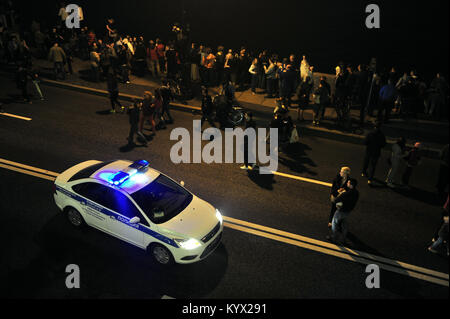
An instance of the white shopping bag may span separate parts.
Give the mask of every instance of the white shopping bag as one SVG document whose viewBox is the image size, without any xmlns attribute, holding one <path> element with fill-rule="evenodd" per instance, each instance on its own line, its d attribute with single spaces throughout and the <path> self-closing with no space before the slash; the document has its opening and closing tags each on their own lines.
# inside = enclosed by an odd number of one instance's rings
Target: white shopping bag
<svg viewBox="0 0 450 319">
<path fill-rule="evenodd" d="M 291 137 L 290 139 L 290 143 L 292 144 L 299 143 L 300 141 L 300 139 L 298 133 L 297 128 L 294 128 L 292 131 Z"/>
</svg>

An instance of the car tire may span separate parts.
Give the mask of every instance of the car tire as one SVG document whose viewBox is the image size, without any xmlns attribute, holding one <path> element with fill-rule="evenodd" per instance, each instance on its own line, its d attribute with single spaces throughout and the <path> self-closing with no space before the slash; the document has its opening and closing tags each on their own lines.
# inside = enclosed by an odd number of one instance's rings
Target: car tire
<svg viewBox="0 0 450 319">
<path fill-rule="evenodd" d="M 163 266 L 170 266 L 174 264 L 174 259 L 172 254 L 167 248 L 162 245 L 156 243 L 149 246 L 148 251 L 151 256 L 156 263 Z"/>
<path fill-rule="evenodd" d="M 67 219 L 71 225 L 77 228 L 82 228 L 86 225 L 84 220 L 82 216 L 75 208 L 71 207 L 70 207 L 65 210 Z"/>
</svg>

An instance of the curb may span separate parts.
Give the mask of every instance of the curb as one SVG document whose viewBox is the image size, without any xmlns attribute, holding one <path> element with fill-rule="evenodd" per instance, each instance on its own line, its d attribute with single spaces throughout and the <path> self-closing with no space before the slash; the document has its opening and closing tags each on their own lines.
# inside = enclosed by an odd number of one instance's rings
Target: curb
<svg viewBox="0 0 450 319">
<path fill-rule="evenodd" d="M 319 128 L 315 128 L 304 125 L 297 125 L 305 135 L 334 140 L 341 142 L 362 145 L 364 144 L 364 136 L 327 130 Z M 41 83 L 46 85 L 75 91 L 104 97 L 109 97 L 109 93 L 104 90 L 95 89 L 83 86 L 45 79 L 41 79 Z M 201 108 L 195 106 L 176 103 L 171 103 L 172 108 L 179 111 L 188 112 L 192 112 L 201 111 Z M 425 148 L 423 151 L 424 156 L 433 159 L 439 159 L 440 153 L 439 149 Z M 139 99 L 142 97 L 128 94 L 120 93 L 119 98 L 123 100 L 131 102 L 135 99 Z M 259 111 L 252 111 L 253 113 L 260 115 L 263 117 L 271 118 L 271 114 Z M 387 150 L 391 150 L 391 145 L 396 142 L 393 140 L 387 140 L 388 143 L 385 148 Z M 413 148 L 413 145 L 406 145 L 409 147 Z"/>
</svg>

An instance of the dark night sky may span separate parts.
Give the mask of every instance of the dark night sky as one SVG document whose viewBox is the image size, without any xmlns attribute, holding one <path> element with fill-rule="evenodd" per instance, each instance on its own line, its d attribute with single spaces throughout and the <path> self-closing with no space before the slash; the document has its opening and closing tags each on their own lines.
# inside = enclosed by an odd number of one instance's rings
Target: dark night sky
<svg viewBox="0 0 450 319">
<path fill-rule="evenodd" d="M 399 0 L 311 0 L 307 1 L 283 0 L 272 1 L 259 0 L 133 0 L 120 1 L 106 0 L 71 0 L 83 6 L 89 27 L 103 30 L 106 18 L 111 15 L 118 20 L 122 32 L 134 35 L 143 34 L 147 37 L 160 37 L 164 39 L 169 38 L 170 24 L 181 19 L 183 3 L 187 14 L 187 20 L 191 25 L 193 40 L 215 47 L 221 43 L 226 47 L 238 48 L 242 45 L 258 50 L 266 48 L 284 55 L 291 53 L 308 55 L 311 63 L 321 72 L 333 72 L 334 67 L 339 60 L 351 63 L 367 63 L 371 56 L 376 56 L 384 66 L 396 65 L 403 70 L 414 66 L 423 74 L 431 75 L 438 69 L 448 75 L 448 0 L 411 1 Z M 32 1 L 15 0 L 17 4 L 26 3 L 28 16 L 50 21 L 57 12 L 56 1 Z M 368 30 L 365 26 L 365 6 L 371 3 L 379 4 L 381 11 L 381 30 Z"/>
</svg>

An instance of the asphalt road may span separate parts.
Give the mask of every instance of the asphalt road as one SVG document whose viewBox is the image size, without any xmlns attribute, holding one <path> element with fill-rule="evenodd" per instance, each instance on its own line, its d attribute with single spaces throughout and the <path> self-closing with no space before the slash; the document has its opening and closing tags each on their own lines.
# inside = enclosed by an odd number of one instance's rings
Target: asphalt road
<svg viewBox="0 0 450 319">
<path fill-rule="evenodd" d="M 160 298 L 164 296 L 181 298 L 448 298 L 448 276 L 446 286 L 381 269 L 381 289 L 366 289 L 365 265 L 315 250 L 226 227 L 222 243 L 212 255 L 201 263 L 164 269 L 153 264 L 143 251 L 93 229 L 80 232 L 71 228 L 54 205 L 50 181 L 0 168 L 0 241 L 0 297 L 61 298 Z M 125 115 L 108 115 L 109 102 L 104 98 L 43 86 L 47 101 L 36 101 L 31 105 L 14 102 L 17 94 L 13 84 L 0 80 L 0 95 L 5 112 L 33 119 L 27 121 L 0 115 L 0 158 L 58 173 L 84 160 L 148 159 L 153 167 L 186 184 L 188 189 L 221 210 L 225 216 L 325 242 L 329 209 L 329 187 L 279 176 L 261 176 L 241 171 L 238 164 L 173 164 L 170 159 L 170 149 L 176 143 L 169 138 L 172 128 L 184 127 L 192 131 L 192 120 L 200 117 L 190 113 L 174 112 L 175 124 L 162 131 L 145 147 L 127 148 L 128 120 Z M 353 249 L 448 274 L 448 258 L 428 253 L 426 247 L 440 223 L 441 209 L 433 191 L 438 172 L 438 162 L 426 159 L 412 177 L 412 190 L 392 191 L 378 184 L 370 188 L 360 174 L 364 150 L 362 146 L 303 136 L 300 144 L 280 156 L 279 172 L 330 183 L 342 165 L 350 166 L 360 183 L 361 198 L 350 218 L 350 238 Z M 69 290 L 65 287 L 65 267 L 70 264 L 78 264 L 81 271 L 81 289 Z M 377 170 L 377 179 L 385 180 L 388 153 L 384 153 Z M 266 120 L 257 119 L 258 125 L 265 126 Z"/>
</svg>

